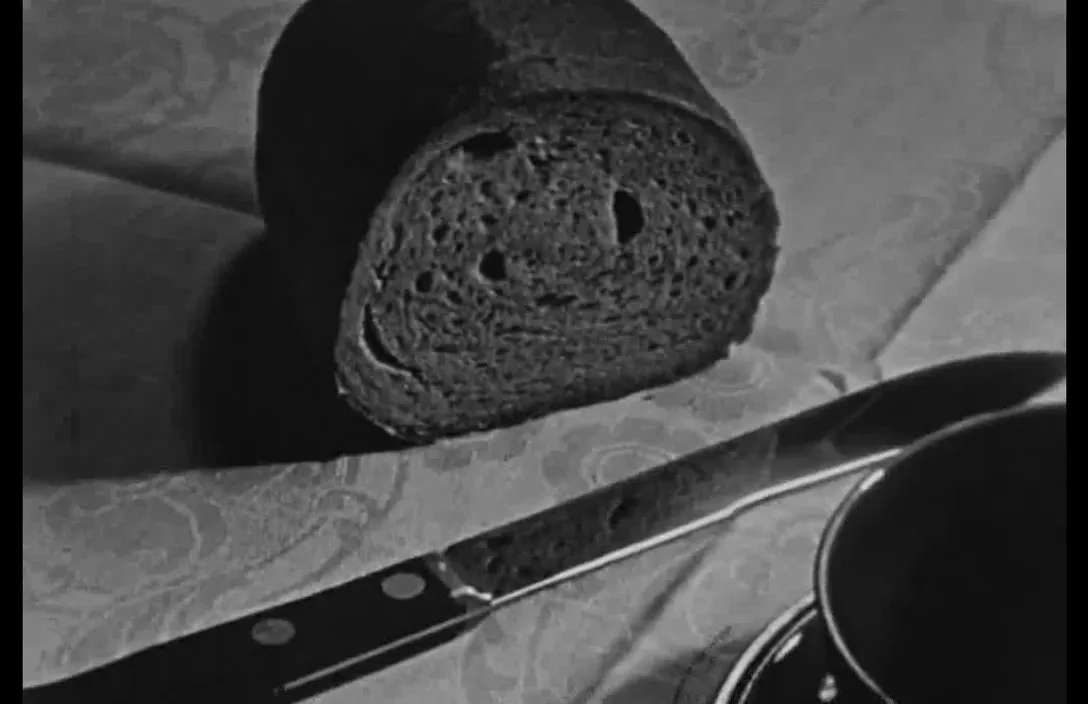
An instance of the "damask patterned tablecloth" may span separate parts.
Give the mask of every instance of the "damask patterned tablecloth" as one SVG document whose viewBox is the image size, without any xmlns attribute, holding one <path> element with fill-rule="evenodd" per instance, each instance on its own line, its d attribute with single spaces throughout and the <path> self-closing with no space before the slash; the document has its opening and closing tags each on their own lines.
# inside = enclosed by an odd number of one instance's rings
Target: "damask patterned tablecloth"
<svg viewBox="0 0 1088 704">
<path fill-rule="evenodd" d="M 942 359 L 992 349 L 1065 347 L 1065 6 L 1051 0 L 637 0 L 673 37 L 749 137 L 783 208 L 782 260 L 754 337 L 715 368 L 689 381 L 622 400 L 412 451 L 353 454 L 325 461 L 272 457 L 267 466 L 206 468 L 192 396 L 202 373 L 197 332 L 222 311 L 224 281 L 261 246 L 261 227 L 252 213 L 250 172 L 254 103 L 262 61 L 300 0 L 30 0 L 24 3 L 24 277 L 23 674 L 25 683 L 48 681 L 152 643 L 322 588 L 518 517 L 867 383 Z M 697 702 L 715 686 L 745 643 L 768 619 L 807 590 L 815 538 L 849 481 L 779 501 L 745 515 L 721 534 L 672 546 L 513 606 L 448 646 L 325 695 L 323 703 Z"/>
</svg>

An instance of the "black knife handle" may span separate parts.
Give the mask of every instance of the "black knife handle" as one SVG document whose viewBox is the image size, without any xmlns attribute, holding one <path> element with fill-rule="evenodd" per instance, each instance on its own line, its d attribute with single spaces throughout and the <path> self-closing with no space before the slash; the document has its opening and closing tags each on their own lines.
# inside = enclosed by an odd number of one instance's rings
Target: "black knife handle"
<svg viewBox="0 0 1088 704">
<path fill-rule="evenodd" d="M 92 701 L 113 704 L 198 704 L 204 702 L 296 702 L 449 641 L 477 621 L 472 616 L 480 602 L 461 596 L 456 590 L 457 583 L 440 559 L 429 556 L 410 560 L 317 594 L 143 650 L 98 668 L 49 684 L 23 690 L 24 704 L 81 704 Z M 351 666 L 342 666 L 353 658 L 459 617 L 463 623 L 399 647 L 390 648 Z"/>
</svg>

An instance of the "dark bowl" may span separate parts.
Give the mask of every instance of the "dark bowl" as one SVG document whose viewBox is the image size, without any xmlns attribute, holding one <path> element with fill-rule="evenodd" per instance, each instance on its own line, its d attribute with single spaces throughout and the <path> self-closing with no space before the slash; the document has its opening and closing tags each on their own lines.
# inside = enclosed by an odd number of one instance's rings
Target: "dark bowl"
<svg viewBox="0 0 1088 704">
<path fill-rule="evenodd" d="M 1064 403 L 1027 407 L 968 420 L 920 441 L 888 466 L 863 479 L 832 516 L 820 543 L 815 566 L 815 592 L 831 654 L 829 666 L 843 696 L 872 697 L 901 704 L 955 702 L 1065 702 L 1066 693 L 1066 407 Z"/>
</svg>

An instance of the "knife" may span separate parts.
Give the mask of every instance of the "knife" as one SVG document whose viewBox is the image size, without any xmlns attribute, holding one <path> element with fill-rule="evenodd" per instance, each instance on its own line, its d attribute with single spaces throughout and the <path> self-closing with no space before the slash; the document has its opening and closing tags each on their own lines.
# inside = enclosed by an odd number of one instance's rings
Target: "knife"
<svg viewBox="0 0 1088 704">
<path fill-rule="evenodd" d="M 733 518 L 757 503 L 846 475 L 883 465 L 920 438 L 971 416 L 1021 405 L 1057 385 L 1066 375 L 1066 354 L 1057 352 L 1017 352 L 974 357 L 938 365 L 882 382 L 738 437 L 689 454 L 515 522 L 311 595 L 133 653 L 97 668 L 48 684 L 24 689 L 23 701 L 44 704 L 86 702 L 188 704 L 203 702 L 295 702 L 311 697 L 453 639 L 495 610 L 534 593 Z"/>
</svg>

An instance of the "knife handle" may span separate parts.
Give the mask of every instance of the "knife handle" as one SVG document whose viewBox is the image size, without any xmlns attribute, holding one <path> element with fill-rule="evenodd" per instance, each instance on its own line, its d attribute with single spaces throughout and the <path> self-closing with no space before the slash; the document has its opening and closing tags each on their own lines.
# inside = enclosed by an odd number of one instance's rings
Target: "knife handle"
<svg viewBox="0 0 1088 704">
<path fill-rule="evenodd" d="M 261 611 L 221 625 L 141 650 L 105 665 L 50 684 L 24 689 L 23 704 L 73 704 L 86 702 L 180 704 L 218 701 L 255 703 L 299 701 L 451 640 L 476 622 L 481 602 L 466 596 L 445 562 L 434 555 L 411 559 L 312 596 Z M 452 621 L 456 624 L 439 630 L 434 627 Z M 429 636 L 411 638 L 431 629 Z M 401 645 L 388 645 L 412 638 Z"/>
</svg>

